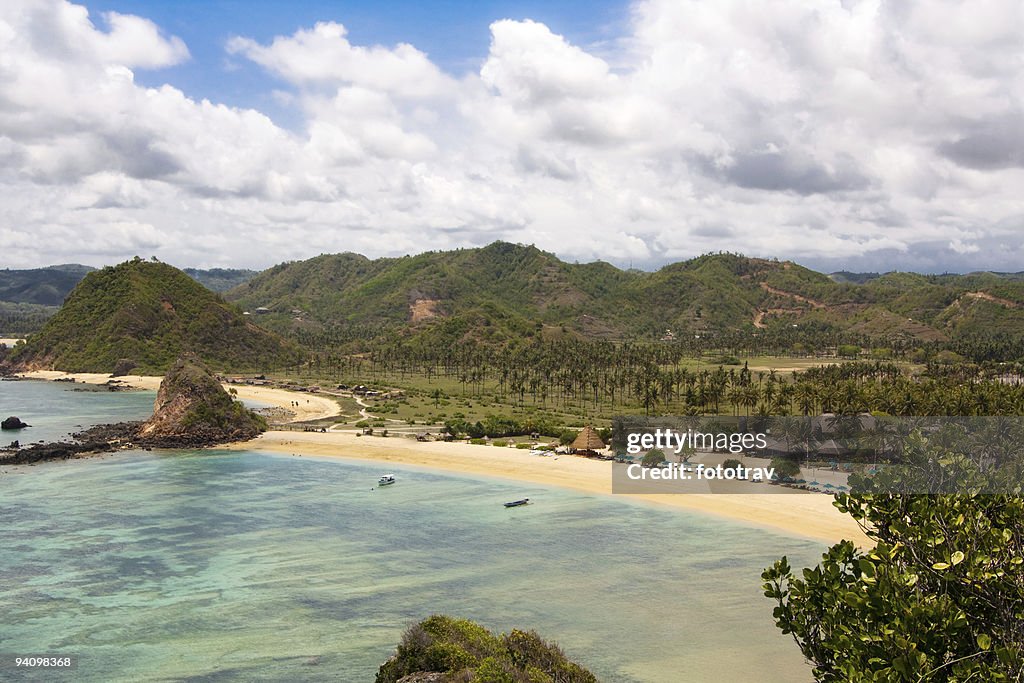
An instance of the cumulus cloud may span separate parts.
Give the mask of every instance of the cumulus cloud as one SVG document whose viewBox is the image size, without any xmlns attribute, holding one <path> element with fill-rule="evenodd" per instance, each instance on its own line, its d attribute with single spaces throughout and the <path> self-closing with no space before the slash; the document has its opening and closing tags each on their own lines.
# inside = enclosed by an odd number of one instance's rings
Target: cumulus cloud
<svg viewBox="0 0 1024 683">
<path fill-rule="evenodd" d="M 573 43 L 546 25 L 530 20 L 497 19 L 479 70 L 447 74 L 414 45 L 357 45 L 342 23 L 324 22 L 263 42 L 238 34 L 223 46 L 232 59 L 250 61 L 272 77 L 265 94 L 294 112 L 297 123 L 285 128 L 260 111 L 196 99 L 177 87 L 141 87 L 134 73 L 168 67 L 192 58 L 185 43 L 144 17 L 112 13 L 96 15 L 68 0 L 9 0 L 0 9 L 0 231 L 5 267 L 84 259 L 95 264 L 150 251 L 181 265 L 261 266 L 323 252 L 353 250 L 376 256 L 484 244 L 495 239 L 530 242 L 568 258 L 649 265 L 720 249 L 791 258 L 822 268 L 1020 269 L 1024 202 L 1014 190 L 1024 178 L 1024 76 L 1020 72 L 1024 12 L 1015 0 L 828 1 L 636 0 L 620 37 L 599 49 Z"/>
<path fill-rule="evenodd" d="M 227 42 L 228 53 L 241 55 L 264 67 L 290 83 L 304 86 L 349 84 L 382 90 L 402 98 L 431 96 L 444 92 L 452 85 L 451 80 L 421 52 L 410 44 L 400 44 L 392 49 L 380 46 L 365 47 L 352 45 L 346 38 L 347 30 L 342 24 L 322 21 L 309 30 L 300 30 L 290 37 L 277 37 L 268 45 L 262 45 L 252 39 L 236 36 Z"/>
</svg>

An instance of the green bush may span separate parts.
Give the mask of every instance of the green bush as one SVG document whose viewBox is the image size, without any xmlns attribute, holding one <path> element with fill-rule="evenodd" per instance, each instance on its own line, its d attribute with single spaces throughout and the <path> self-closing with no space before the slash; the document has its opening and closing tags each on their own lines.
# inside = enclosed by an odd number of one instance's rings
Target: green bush
<svg viewBox="0 0 1024 683">
<path fill-rule="evenodd" d="M 905 443 L 901 461 L 908 466 L 887 468 L 874 477 L 850 476 L 851 494 L 838 494 L 833 505 L 856 521 L 875 545 L 861 549 L 847 539 L 831 547 L 822 557 L 821 565 L 794 573 L 785 556 L 763 572 L 765 595 L 775 603 L 774 615 L 781 632 L 792 635 L 820 681 L 918 681 L 943 682 L 1024 681 L 1024 498 L 977 492 L 1020 486 L 1018 469 L 983 468 L 965 455 L 948 450 L 941 437 L 925 437 L 915 432 Z M 908 493 L 930 489 L 928 482 L 959 481 L 968 493 L 933 495 Z"/>
<path fill-rule="evenodd" d="M 774 468 L 775 474 L 779 477 L 786 477 L 793 478 L 799 475 L 800 471 L 800 467 L 798 463 L 792 459 L 783 457 L 772 458 L 770 467 Z"/>
<path fill-rule="evenodd" d="M 861 353 L 861 348 L 858 346 L 850 344 L 839 345 L 837 352 L 838 356 L 845 358 L 856 358 Z"/>
<path fill-rule="evenodd" d="M 655 467 L 666 461 L 663 451 L 655 449 L 646 453 L 641 462 L 643 467 Z"/>
<path fill-rule="evenodd" d="M 394 655 L 379 668 L 375 683 L 393 683 L 410 674 L 430 672 L 448 673 L 452 678 L 446 680 L 472 681 L 478 683 L 595 683 L 597 678 L 584 668 L 568 659 L 557 645 L 545 642 L 534 631 L 513 630 L 510 634 L 497 636 L 474 622 L 441 615 L 435 615 L 409 628 L 404 635 Z"/>
<path fill-rule="evenodd" d="M 473 683 L 517 683 L 513 676 L 505 666 L 503 666 L 500 660 L 494 657 L 487 657 L 480 662 L 476 669 L 473 679 Z"/>
</svg>

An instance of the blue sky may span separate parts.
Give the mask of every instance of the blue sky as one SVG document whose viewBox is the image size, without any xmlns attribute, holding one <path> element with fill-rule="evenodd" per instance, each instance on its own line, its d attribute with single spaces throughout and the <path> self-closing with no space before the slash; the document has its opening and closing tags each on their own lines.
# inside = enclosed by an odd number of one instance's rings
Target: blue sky
<svg viewBox="0 0 1024 683">
<path fill-rule="evenodd" d="M 138 70 L 136 82 L 154 87 L 168 82 L 196 98 L 204 98 L 235 106 L 256 108 L 273 117 L 280 125 L 293 126 L 302 123 L 271 96 L 272 90 L 283 84 L 249 61 L 226 56 L 225 45 L 232 36 L 243 36 L 265 43 L 323 21 L 333 21 L 345 25 L 354 44 L 391 46 L 408 42 L 427 54 L 435 64 L 456 77 L 479 69 L 486 57 L 490 40 L 489 25 L 498 19 L 530 19 L 543 23 L 575 44 L 596 48 L 625 34 L 628 30 L 629 4 L 618 0 L 573 0 L 557 2 L 511 0 L 447 1 L 420 1 L 354 2 L 316 0 L 297 2 L 274 0 L 176 0 L 116 0 L 85 3 L 95 22 L 102 24 L 102 15 L 107 12 L 138 15 L 151 19 L 167 33 L 180 37 L 188 46 L 192 58 L 179 65 L 153 70 Z"/>
<path fill-rule="evenodd" d="M 572 261 L 600 260 L 648 268 L 718 250 L 789 259 L 820 270 L 1019 271 L 1024 263 L 1024 45 L 1021 0 L 821 0 L 699 0 L 420 2 L 44 0 L 4 0 L 0 10 L 0 268 L 71 262 L 105 265 L 140 254 L 187 267 L 262 267 L 330 252 L 353 251 L 376 257 L 485 245 L 496 240 L 532 244 Z"/>
</svg>

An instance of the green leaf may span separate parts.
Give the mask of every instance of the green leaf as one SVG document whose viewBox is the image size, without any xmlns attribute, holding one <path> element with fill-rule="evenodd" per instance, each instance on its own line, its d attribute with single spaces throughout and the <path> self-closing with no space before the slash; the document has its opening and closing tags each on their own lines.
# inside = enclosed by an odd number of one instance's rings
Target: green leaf
<svg viewBox="0 0 1024 683">
<path fill-rule="evenodd" d="M 977 635 L 977 643 L 980 649 L 986 651 L 990 649 L 991 645 L 991 637 L 987 634 L 983 633 Z"/>
<path fill-rule="evenodd" d="M 936 570 L 945 570 L 949 568 L 950 564 L 943 562 L 937 562 L 932 565 L 932 568 Z"/>
<path fill-rule="evenodd" d="M 858 564 L 863 575 L 868 578 L 873 578 L 875 575 L 875 566 L 869 559 L 863 558 L 859 560 Z"/>
<path fill-rule="evenodd" d="M 964 553 L 961 551 L 956 551 L 951 555 L 950 561 L 953 566 L 957 565 L 963 561 L 965 557 Z"/>
</svg>

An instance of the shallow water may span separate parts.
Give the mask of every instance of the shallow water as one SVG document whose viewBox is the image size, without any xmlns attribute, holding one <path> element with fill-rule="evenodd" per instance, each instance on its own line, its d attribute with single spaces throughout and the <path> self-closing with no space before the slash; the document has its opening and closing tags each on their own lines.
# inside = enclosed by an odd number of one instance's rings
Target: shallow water
<svg viewBox="0 0 1024 683">
<path fill-rule="evenodd" d="M 27 429 L 0 432 L 0 445 L 7 446 L 12 440 L 19 440 L 23 446 L 38 441 L 52 442 L 66 438 L 72 433 L 93 425 L 146 418 L 152 413 L 156 392 L 150 391 L 109 392 L 85 384 L 27 380 L 23 381 L 0 381 L 0 419 L 15 415 L 31 426 Z"/>
<path fill-rule="evenodd" d="M 372 488 L 383 470 L 365 463 L 238 452 L 125 453 L 123 455 L 8 469 L 0 479 L 0 653 L 77 653 L 80 668 L 64 680 L 289 680 L 371 681 L 409 624 L 437 611 L 476 619 L 493 629 L 534 628 L 607 681 L 809 681 L 809 671 L 792 641 L 773 628 L 770 602 L 761 595 L 759 573 L 774 558 L 787 553 L 795 563 L 816 561 L 822 545 L 705 517 L 624 503 L 612 498 L 392 466 L 399 483 L 384 489 Z M 535 504 L 509 510 L 500 503 L 526 496 Z M 36 680 L 63 680 L 51 673 Z"/>
</svg>

